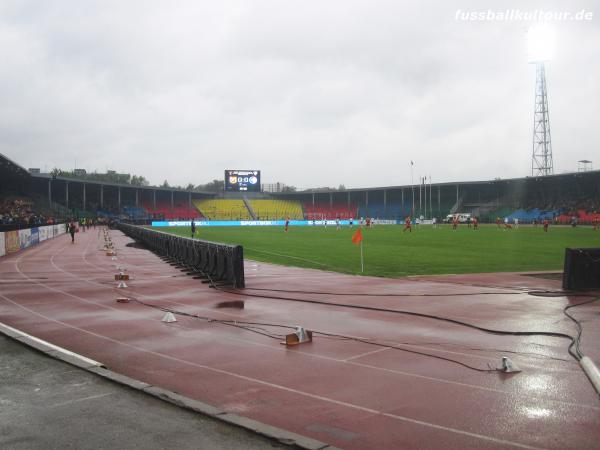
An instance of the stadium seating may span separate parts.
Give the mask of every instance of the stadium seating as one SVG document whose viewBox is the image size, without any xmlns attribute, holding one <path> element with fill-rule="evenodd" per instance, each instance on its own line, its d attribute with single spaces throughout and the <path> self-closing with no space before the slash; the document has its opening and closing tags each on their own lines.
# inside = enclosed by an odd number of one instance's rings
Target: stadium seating
<svg viewBox="0 0 600 450">
<path fill-rule="evenodd" d="M 358 217 L 358 208 L 355 204 L 349 206 L 345 203 L 335 203 L 331 205 L 328 203 L 319 203 L 305 202 L 303 206 L 305 213 L 306 220 L 337 219 L 335 218 L 345 219 Z"/>
<path fill-rule="evenodd" d="M 43 225 L 54 222 L 54 216 L 42 214 L 30 198 L 8 196 L 4 198 L 0 198 L 0 229 L 2 229 L 21 226 L 26 227 L 37 225 Z"/>
<path fill-rule="evenodd" d="M 552 210 L 546 211 L 536 208 L 529 210 L 520 209 L 511 213 L 506 216 L 511 222 L 517 219 L 522 223 L 530 223 L 534 221 L 540 221 L 546 219 L 552 220 L 560 214 L 560 210 Z"/>
<path fill-rule="evenodd" d="M 498 217 L 503 219 L 509 215 L 513 210 L 510 208 L 505 207 L 501 207 L 490 211 L 486 214 L 481 216 L 480 219 L 483 222 L 487 222 L 494 223 Z"/>
<path fill-rule="evenodd" d="M 562 214 L 556 217 L 556 222 L 563 224 L 567 224 L 571 223 L 573 217 L 576 217 L 578 223 L 585 223 L 587 224 L 592 223 L 593 220 L 600 220 L 600 214 L 596 213 L 588 213 L 586 210 L 580 209 L 575 212 L 568 214 Z"/>
<path fill-rule="evenodd" d="M 304 216 L 301 203 L 297 201 L 285 200 L 249 200 L 249 203 L 257 219 L 264 220 L 268 220 L 289 218 L 295 220 L 302 220 Z"/>
<path fill-rule="evenodd" d="M 253 220 L 243 200 L 231 199 L 206 199 L 204 200 L 194 200 L 194 204 L 203 216 L 211 220 Z"/>
<path fill-rule="evenodd" d="M 410 214 L 411 209 L 409 204 L 386 204 L 384 207 L 384 203 L 369 203 L 368 208 L 364 206 L 359 207 L 357 215 L 361 217 L 369 217 L 383 219 L 401 219 Z"/>
<path fill-rule="evenodd" d="M 170 202 L 157 202 L 155 207 L 149 202 L 144 203 L 144 207 L 151 216 L 160 216 L 167 220 L 175 220 L 182 219 L 180 220 L 200 219 L 203 217 L 197 209 L 188 206 L 187 202 L 184 204 L 176 204 L 172 208 Z"/>
<path fill-rule="evenodd" d="M 77 208 L 73 208 L 72 211 L 72 215 L 76 218 L 82 219 L 85 218 L 93 218 L 96 216 L 96 212 L 90 211 L 85 211 L 81 209 Z"/>
<path fill-rule="evenodd" d="M 127 206 L 123 207 L 123 214 L 125 214 L 129 219 L 136 220 L 146 219 L 150 216 L 149 215 L 148 211 L 144 208 L 131 206 Z"/>
<path fill-rule="evenodd" d="M 119 214 L 106 210 L 97 210 L 96 213 L 97 216 L 106 218 L 118 220 L 120 218 Z"/>
</svg>

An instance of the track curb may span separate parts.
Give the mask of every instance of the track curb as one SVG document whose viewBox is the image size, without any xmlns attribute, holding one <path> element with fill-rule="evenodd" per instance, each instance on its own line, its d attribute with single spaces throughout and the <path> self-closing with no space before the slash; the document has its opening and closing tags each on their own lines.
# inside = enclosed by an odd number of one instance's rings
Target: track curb
<svg viewBox="0 0 600 450">
<path fill-rule="evenodd" d="M 292 447 L 309 450 L 340 450 L 340 449 L 317 440 L 235 414 L 229 413 L 213 406 L 162 388 L 126 376 L 112 371 L 99 362 L 47 342 L 0 322 L 0 332 L 6 336 L 24 344 L 48 356 L 79 368 L 111 381 L 139 391 L 175 405 L 229 424 L 234 425 Z"/>
</svg>

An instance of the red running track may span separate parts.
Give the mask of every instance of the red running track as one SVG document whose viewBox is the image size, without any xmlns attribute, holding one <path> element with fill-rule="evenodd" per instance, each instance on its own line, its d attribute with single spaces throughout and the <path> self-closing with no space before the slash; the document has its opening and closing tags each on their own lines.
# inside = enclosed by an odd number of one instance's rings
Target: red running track
<svg viewBox="0 0 600 450">
<path fill-rule="evenodd" d="M 543 336 L 500 336 L 442 321 L 393 313 L 340 306 L 332 303 L 418 312 L 451 318 L 489 328 L 516 331 L 548 331 L 575 334 L 573 323 L 562 314 L 563 307 L 590 299 L 574 296 L 533 296 L 530 291 L 560 289 L 560 282 L 517 274 L 496 274 L 424 277 L 395 280 L 361 277 L 246 261 L 247 289 L 236 293 L 218 292 L 181 272 L 146 250 L 125 246 L 132 241 L 117 231 L 109 232 L 119 254 L 116 262 L 102 252 L 103 239 L 99 229 L 78 234 L 74 246 L 66 235 L 0 260 L 0 322 L 98 361 L 114 371 L 199 400 L 225 410 L 347 449 L 510 448 L 593 449 L 600 443 L 600 400 L 576 361 L 567 354 L 568 339 Z M 279 343 L 281 339 L 222 324 L 218 319 L 295 326 L 387 344 L 392 348 L 332 336 L 316 335 L 313 342 L 289 349 Z M 600 302 L 572 309 L 584 327 L 582 351 L 599 362 Z M 510 356 L 524 371 L 520 373 L 479 372 L 448 361 L 404 351 L 415 351 L 450 359 L 481 369 L 499 366 L 502 355 Z M 122 304 L 115 301 L 121 294 L 154 305 L 213 319 L 209 321 L 179 314 L 177 323 L 161 323 L 164 312 L 137 302 Z M 124 266 L 132 278 L 127 289 L 115 289 L 116 264 Z M 280 335 L 291 331 L 286 328 L 256 324 L 255 332 Z M 243 299 L 245 308 L 218 307 L 220 303 Z"/>
</svg>

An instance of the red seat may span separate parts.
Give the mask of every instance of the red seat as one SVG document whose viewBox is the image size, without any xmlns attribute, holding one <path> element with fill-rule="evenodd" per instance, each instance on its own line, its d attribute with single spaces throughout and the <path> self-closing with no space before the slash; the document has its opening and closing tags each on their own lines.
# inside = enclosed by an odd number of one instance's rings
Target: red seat
<svg viewBox="0 0 600 450">
<path fill-rule="evenodd" d="M 344 203 L 335 203 L 331 205 L 328 203 L 319 203 L 305 202 L 303 206 L 307 220 L 317 220 L 326 219 L 331 220 L 339 218 L 343 220 L 357 217 L 358 213 L 358 207 L 355 205 L 348 205 Z"/>
</svg>

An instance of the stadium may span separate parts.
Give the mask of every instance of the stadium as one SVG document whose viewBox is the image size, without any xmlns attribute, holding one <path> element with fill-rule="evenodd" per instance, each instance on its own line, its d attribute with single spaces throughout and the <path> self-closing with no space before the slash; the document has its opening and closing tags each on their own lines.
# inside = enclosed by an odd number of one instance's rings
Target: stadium
<svg viewBox="0 0 600 450">
<path fill-rule="evenodd" d="M 404 2 L 285 3 L 269 2 L 182 2 L 176 6 L 158 3 L 85 4 L 3 5 L 1 51 L 9 69 L 1 74 L 0 198 L 0 447 L 10 449 L 54 448 L 240 449 L 597 449 L 600 434 L 600 174 L 591 161 L 597 141 L 592 119 L 598 90 L 594 75 L 597 32 L 591 11 L 456 10 L 446 2 L 423 8 Z M 551 77 L 555 154 L 552 148 L 546 67 Z M 553 65 L 553 46 L 562 49 L 559 61 Z M 554 45 L 556 29 L 564 34 L 559 46 Z"/>
<path fill-rule="evenodd" d="M 600 171 L 591 171 L 542 177 L 324 191 L 268 192 L 231 188 L 217 193 L 90 180 L 84 173 L 62 175 L 39 173 L 2 156 L 2 331 L 26 341 L 30 333 L 48 344 L 33 343 L 38 349 L 55 353 L 54 344 L 91 359 L 71 363 L 165 388 L 161 396 L 175 402 L 179 396 L 213 405 L 200 411 L 238 424 L 240 416 L 227 400 L 232 388 L 237 402 L 255 405 L 254 395 L 238 397 L 255 384 L 270 406 L 245 406 L 241 415 L 261 424 L 243 425 L 275 439 L 301 447 L 388 448 L 401 441 L 410 446 L 435 447 L 453 437 L 451 446 L 504 447 L 524 445 L 515 428 L 529 426 L 523 416 L 536 421 L 569 410 L 569 419 L 544 431 L 564 449 L 574 442 L 561 442 L 566 430 L 595 415 L 597 396 L 579 365 L 585 354 L 597 359 L 592 343 L 598 336 L 593 292 L 580 287 L 598 287 L 598 263 L 585 262 L 579 274 L 568 269 L 565 248 L 600 248 L 600 233 L 597 229 Z M 396 398 L 417 406 L 433 391 L 446 412 L 458 394 L 469 409 L 492 408 L 495 417 L 514 418 L 505 434 L 469 415 L 465 418 L 478 432 L 465 431 L 462 425 L 394 409 L 384 412 L 367 405 L 376 400 L 381 406 Z M 399 431 L 380 433 L 376 425 L 345 425 L 367 414 Z M 306 412 L 316 407 L 337 411 L 333 423 L 326 416 L 303 423 Z M 439 220 L 460 213 L 480 220 L 478 228 L 471 220 L 454 225 Z M 215 377 L 207 397 L 191 378 Z M 595 437 L 588 431 L 575 441 L 578 448 L 594 447 Z M 65 225 L 77 221 L 76 246 L 70 246 Z M 188 353 L 189 338 L 200 349 L 207 343 L 213 351 Z M 351 397 L 339 396 L 337 386 L 353 386 Z M 537 448 L 542 436 L 533 436 L 526 448 Z M 164 342 L 148 354 L 145 343 Z M 401 381 L 407 387 L 397 390 L 385 385 Z M 171 368 L 156 372 L 165 356 Z M 102 350 L 105 339 L 113 343 L 109 354 Z M 355 238 L 360 228 L 360 253 Z M 367 392 L 367 403 L 357 400 Z M 235 366 L 227 363 L 234 354 Z"/>
</svg>

